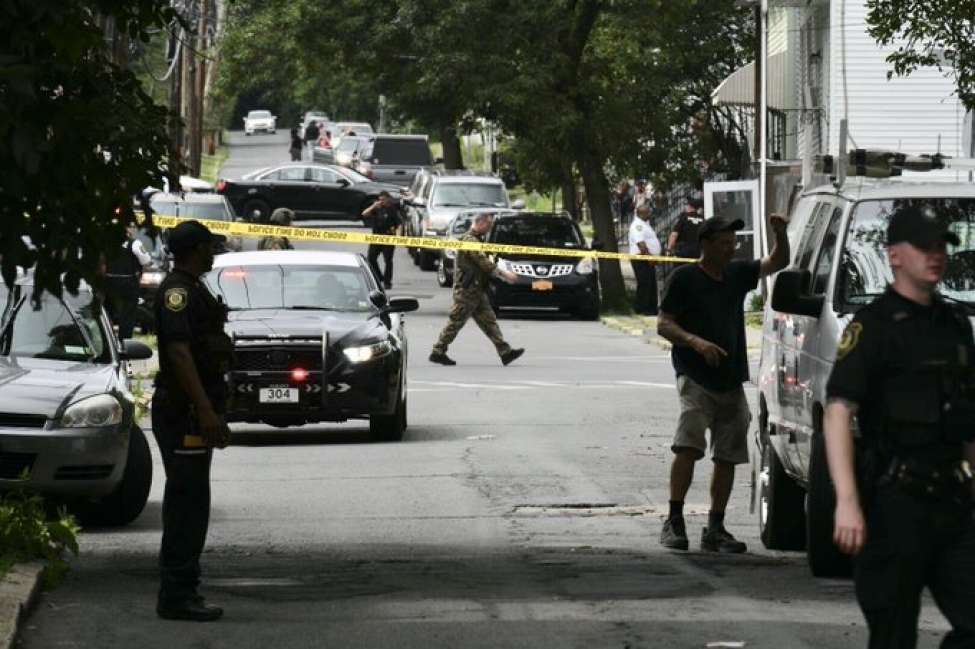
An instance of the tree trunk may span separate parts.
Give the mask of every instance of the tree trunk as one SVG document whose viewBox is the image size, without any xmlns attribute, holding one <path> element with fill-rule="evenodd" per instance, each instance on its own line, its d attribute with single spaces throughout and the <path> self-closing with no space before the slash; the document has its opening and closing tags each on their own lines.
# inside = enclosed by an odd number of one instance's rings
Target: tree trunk
<svg viewBox="0 0 975 649">
<path fill-rule="evenodd" d="M 460 143 L 455 124 L 450 124 L 441 128 L 441 137 L 443 149 L 443 161 L 446 169 L 463 169 L 463 160 Z"/>
<path fill-rule="evenodd" d="M 614 221 L 610 205 L 609 184 L 604 172 L 602 161 L 594 152 L 584 149 L 578 153 L 577 160 L 588 202 L 596 239 L 602 243 L 603 250 L 609 252 L 618 252 Z M 619 260 L 613 259 L 599 259 L 599 268 L 603 307 L 612 310 L 620 310 L 628 308 L 628 300 Z"/>
<path fill-rule="evenodd" d="M 579 221 L 581 216 L 579 208 L 575 180 L 572 171 L 571 165 L 564 165 L 562 172 L 562 177 L 560 185 L 561 189 L 563 209 L 569 212 L 574 221 Z"/>
</svg>

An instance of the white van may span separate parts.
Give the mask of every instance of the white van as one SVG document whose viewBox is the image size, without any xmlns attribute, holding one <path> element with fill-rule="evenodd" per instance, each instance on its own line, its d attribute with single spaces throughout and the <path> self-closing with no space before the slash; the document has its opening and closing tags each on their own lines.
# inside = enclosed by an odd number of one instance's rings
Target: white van
<svg viewBox="0 0 975 649">
<path fill-rule="evenodd" d="M 758 377 L 759 405 L 756 452 L 753 465 L 761 539 L 768 549 L 806 550 L 814 576 L 838 576 L 849 573 L 850 563 L 832 545 L 834 495 L 827 468 L 822 428 L 826 386 L 842 331 L 856 311 L 884 292 L 892 277 L 887 260 L 885 241 L 889 216 L 905 204 L 928 207 L 951 222 L 962 243 L 949 247 L 948 270 L 939 291 L 948 298 L 975 304 L 975 184 L 938 182 L 874 181 L 856 178 L 839 188 L 829 185 L 804 192 L 791 212 L 789 231 L 793 257 L 791 265 L 776 275 L 772 295 L 764 314 L 762 355 Z"/>
</svg>

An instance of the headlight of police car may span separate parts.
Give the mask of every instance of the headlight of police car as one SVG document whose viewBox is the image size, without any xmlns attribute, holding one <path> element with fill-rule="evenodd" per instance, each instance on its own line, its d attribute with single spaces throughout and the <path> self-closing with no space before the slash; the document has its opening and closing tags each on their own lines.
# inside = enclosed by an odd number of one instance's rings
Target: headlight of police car
<svg viewBox="0 0 975 649">
<path fill-rule="evenodd" d="M 582 275 L 587 275 L 592 274 L 594 267 L 593 260 L 590 258 L 582 258 L 578 263 L 575 268 L 575 272 Z"/>
<path fill-rule="evenodd" d="M 162 282 L 166 275 L 164 272 L 156 271 L 150 271 L 146 272 L 143 272 L 140 279 L 140 285 L 146 287 L 157 287 Z"/>
<path fill-rule="evenodd" d="M 369 345 L 347 348 L 342 351 L 347 359 L 353 363 L 360 363 L 367 362 L 386 355 L 393 351 L 392 344 L 388 341 L 382 341 Z"/>
<path fill-rule="evenodd" d="M 84 427 L 99 427 L 117 425 L 122 422 L 123 413 L 121 405 L 115 397 L 109 394 L 101 394 L 84 398 L 68 406 L 61 418 L 60 425 L 65 428 Z"/>
</svg>

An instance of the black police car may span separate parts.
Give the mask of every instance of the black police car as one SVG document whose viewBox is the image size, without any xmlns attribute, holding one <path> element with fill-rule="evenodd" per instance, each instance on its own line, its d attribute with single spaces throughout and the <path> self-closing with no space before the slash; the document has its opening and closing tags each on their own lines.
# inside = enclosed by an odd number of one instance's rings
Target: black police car
<svg viewBox="0 0 975 649">
<path fill-rule="evenodd" d="M 489 298 L 495 311 L 506 309 L 561 311 L 570 313 L 587 320 L 594 320 L 599 318 L 600 298 L 597 263 L 593 258 L 530 254 L 498 254 L 498 266 L 519 276 L 513 285 L 496 278 L 489 285 Z M 548 248 L 583 250 L 588 249 L 581 230 L 568 214 L 546 213 L 502 212 L 497 215 L 487 239 L 488 243 Z M 590 249 L 598 249 L 600 244 L 594 243 Z"/>
<path fill-rule="evenodd" d="M 228 422 L 264 423 L 281 427 L 318 422 L 368 418 L 372 437 L 381 440 L 401 440 L 407 425 L 407 400 L 406 379 L 407 343 L 402 313 L 418 309 L 415 298 L 387 298 L 361 254 L 339 252 L 284 250 L 229 253 L 219 256 L 205 280 L 215 295 L 222 296 L 230 310 L 227 331 L 234 341 L 234 358 L 229 378 Z"/>
</svg>

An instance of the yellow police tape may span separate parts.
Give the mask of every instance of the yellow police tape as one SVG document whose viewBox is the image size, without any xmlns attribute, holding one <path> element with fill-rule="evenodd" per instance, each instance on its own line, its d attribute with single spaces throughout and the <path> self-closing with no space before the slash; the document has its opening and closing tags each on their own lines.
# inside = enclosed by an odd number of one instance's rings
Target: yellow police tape
<svg viewBox="0 0 975 649">
<path fill-rule="evenodd" d="M 637 260 L 671 263 L 693 262 L 697 260 L 689 258 L 645 255 L 634 255 L 625 253 L 484 243 L 427 237 L 415 237 L 287 226 L 264 224 L 196 219 L 213 232 L 227 235 L 249 237 L 287 237 L 295 240 L 316 241 L 355 244 L 377 244 L 440 250 L 453 249 L 517 255 L 541 255 L 565 257 L 586 257 L 604 259 Z M 153 215 L 153 223 L 159 227 L 170 228 L 187 219 L 171 216 Z"/>
</svg>

